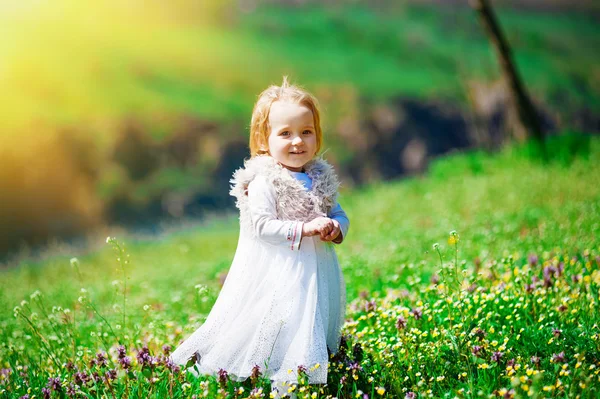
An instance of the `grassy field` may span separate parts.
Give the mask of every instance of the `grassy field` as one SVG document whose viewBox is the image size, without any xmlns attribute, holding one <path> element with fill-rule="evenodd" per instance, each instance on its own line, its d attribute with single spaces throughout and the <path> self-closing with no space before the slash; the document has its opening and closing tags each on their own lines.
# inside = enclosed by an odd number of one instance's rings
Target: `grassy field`
<svg viewBox="0 0 600 399">
<path fill-rule="evenodd" d="M 565 139 L 557 139 L 552 146 L 553 161 L 544 165 L 527 157 L 527 147 L 510 147 L 493 156 L 475 152 L 450 156 L 433 163 L 427 176 L 369 186 L 355 192 L 343 192 L 340 200 L 351 220 L 350 235 L 337 250 L 346 281 L 349 300 L 342 349 L 329 363 L 329 384 L 319 387 L 302 384 L 294 388 L 301 398 L 392 397 L 598 397 L 600 386 L 600 336 L 598 315 L 600 275 L 600 140 L 593 137 L 587 150 L 571 160 L 564 156 Z M 17 267 L 0 271 L 0 397 L 61 397 L 269 397 L 269 382 L 260 376 L 242 383 L 233 383 L 224 375 L 197 379 L 166 362 L 166 353 L 201 324 L 219 292 L 220 282 L 235 252 L 238 228 L 235 216 L 167 235 L 159 240 L 138 240 L 127 236 L 108 240 L 105 249 L 76 258 L 59 256 L 36 262 L 24 259 Z"/>
</svg>

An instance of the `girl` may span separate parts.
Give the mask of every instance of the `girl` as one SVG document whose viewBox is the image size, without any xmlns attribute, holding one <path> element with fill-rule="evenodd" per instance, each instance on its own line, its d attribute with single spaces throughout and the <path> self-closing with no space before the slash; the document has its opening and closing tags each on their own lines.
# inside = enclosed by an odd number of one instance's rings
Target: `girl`
<svg viewBox="0 0 600 399">
<path fill-rule="evenodd" d="M 280 390 L 283 386 L 297 382 L 299 365 L 306 371 L 310 383 L 327 383 L 328 352 L 337 353 L 345 311 L 345 289 L 343 279 L 332 243 L 340 244 L 347 236 L 349 220 L 337 201 L 338 181 L 332 167 L 317 156 L 323 142 L 318 105 L 314 97 L 299 87 L 290 85 L 285 77 L 281 86 L 271 86 L 261 93 L 253 111 L 250 133 L 251 158 L 233 174 L 231 192 L 240 211 L 240 232 L 237 250 L 227 277 L 218 298 L 204 324 L 176 349 L 172 356 L 174 362 L 185 365 L 192 356 L 200 373 L 212 375 L 224 369 L 233 379 L 242 380 L 251 375 L 256 365 Z"/>
</svg>

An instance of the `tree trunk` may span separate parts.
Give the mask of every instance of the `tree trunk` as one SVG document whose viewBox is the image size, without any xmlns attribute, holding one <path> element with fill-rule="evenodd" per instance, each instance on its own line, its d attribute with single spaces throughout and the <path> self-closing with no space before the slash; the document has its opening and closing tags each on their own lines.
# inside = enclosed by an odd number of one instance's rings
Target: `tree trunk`
<svg viewBox="0 0 600 399">
<path fill-rule="evenodd" d="M 518 118 L 527 135 L 539 142 L 543 150 L 544 136 L 539 117 L 530 99 L 514 65 L 509 45 L 504 36 L 494 13 L 487 0 L 470 0 L 470 4 L 478 13 L 480 19 L 494 48 L 499 61 L 503 77 L 508 87 L 510 100 Z"/>
</svg>

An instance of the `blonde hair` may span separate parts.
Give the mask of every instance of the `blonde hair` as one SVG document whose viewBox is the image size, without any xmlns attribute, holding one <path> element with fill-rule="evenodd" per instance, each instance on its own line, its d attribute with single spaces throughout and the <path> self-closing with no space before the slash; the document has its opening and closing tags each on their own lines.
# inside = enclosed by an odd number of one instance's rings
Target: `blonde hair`
<svg viewBox="0 0 600 399">
<path fill-rule="evenodd" d="M 322 133 L 320 121 L 320 113 L 317 99 L 311 94 L 299 86 L 291 85 L 288 81 L 287 76 L 284 76 L 281 86 L 272 85 L 262 92 L 254 106 L 250 126 L 250 137 L 249 144 L 251 157 L 268 153 L 268 138 L 270 133 L 269 116 L 271 105 L 276 101 L 287 101 L 305 106 L 312 111 L 317 144 L 316 154 L 320 151 L 322 144 Z"/>
</svg>

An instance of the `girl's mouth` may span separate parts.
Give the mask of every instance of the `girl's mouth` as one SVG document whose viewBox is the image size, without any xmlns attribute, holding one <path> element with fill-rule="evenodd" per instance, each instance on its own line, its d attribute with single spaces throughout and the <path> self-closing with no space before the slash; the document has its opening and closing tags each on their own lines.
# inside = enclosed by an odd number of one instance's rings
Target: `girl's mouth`
<svg viewBox="0 0 600 399">
<path fill-rule="evenodd" d="M 305 151 L 298 151 L 296 152 L 290 152 L 290 154 L 296 154 L 296 155 L 305 153 Z"/>
</svg>

